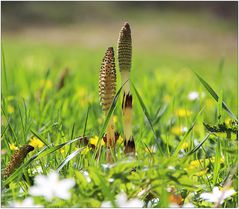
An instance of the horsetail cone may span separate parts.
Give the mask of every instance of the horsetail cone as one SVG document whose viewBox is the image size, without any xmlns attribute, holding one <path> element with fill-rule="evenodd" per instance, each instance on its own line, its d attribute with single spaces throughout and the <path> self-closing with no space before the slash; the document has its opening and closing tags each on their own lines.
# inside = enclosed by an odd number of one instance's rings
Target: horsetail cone
<svg viewBox="0 0 239 209">
<path fill-rule="evenodd" d="M 120 71 L 130 71 L 131 67 L 132 48 L 131 32 L 130 27 L 128 23 L 125 23 L 120 32 L 118 42 L 118 58 Z"/>
<path fill-rule="evenodd" d="M 131 30 L 129 24 L 126 22 L 120 31 L 119 37 L 118 40 L 118 55 L 119 69 L 121 73 L 122 84 L 126 82 L 130 77 L 131 64 L 132 52 L 132 47 Z M 125 92 L 128 93 L 130 90 L 130 86 L 128 81 L 123 87 Z"/>
<path fill-rule="evenodd" d="M 3 178 L 7 178 L 9 176 L 22 164 L 28 153 L 34 150 L 34 147 L 33 147 L 29 145 L 25 145 L 22 147 L 13 154 L 7 166 L 4 170 L 3 174 Z"/>
<path fill-rule="evenodd" d="M 128 23 L 125 23 L 121 30 L 120 30 L 118 42 L 118 57 L 119 67 L 121 74 L 122 85 L 123 84 L 125 84 L 123 88 L 124 93 L 123 96 L 122 107 L 123 117 L 124 137 L 125 153 L 135 153 L 135 147 L 134 140 L 132 134 L 132 96 L 130 90 L 130 82 L 125 82 L 130 79 L 131 64 L 132 54 L 132 46 L 131 31 L 130 27 Z"/>
<path fill-rule="evenodd" d="M 104 112 L 106 116 L 108 112 L 113 101 L 116 91 L 116 74 L 115 63 L 114 52 L 113 47 L 109 47 L 107 50 L 103 59 L 100 71 L 99 82 L 99 91 L 100 103 Z M 114 147 L 115 143 L 114 123 L 112 118 L 111 116 L 107 129 L 107 135 L 106 133 L 107 141 L 107 147 Z"/>
</svg>

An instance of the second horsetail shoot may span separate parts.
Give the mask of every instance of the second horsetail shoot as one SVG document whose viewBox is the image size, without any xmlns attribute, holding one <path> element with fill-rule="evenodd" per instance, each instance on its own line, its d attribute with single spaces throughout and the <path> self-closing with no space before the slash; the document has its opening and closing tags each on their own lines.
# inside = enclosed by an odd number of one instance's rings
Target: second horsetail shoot
<svg viewBox="0 0 239 209">
<path fill-rule="evenodd" d="M 103 59 L 100 71 L 99 80 L 99 89 L 100 103 L 105 114 L 106 116 L 108 112 L 111 105 L 116 92 L 116 74 L 115 63 L 114 52 L 113 47 L 109 47 L 107 50 Z M 115 144 L 115 137 L 114 124 L 113 117 L 111 117 L 108 124 L 106 134 L 106 140 L 107 150 L 106 157 L 108 162 L 111 162 L 112 160 L 111 152 L 113 151 Z"/>
</svg>

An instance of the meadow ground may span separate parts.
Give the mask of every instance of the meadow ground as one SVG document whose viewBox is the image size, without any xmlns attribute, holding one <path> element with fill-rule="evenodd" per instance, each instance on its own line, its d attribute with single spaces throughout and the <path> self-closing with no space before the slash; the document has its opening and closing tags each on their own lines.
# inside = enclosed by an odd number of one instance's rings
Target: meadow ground
<svg viewBox="0 0 239 209">
<path fill-rule="evenodd" d="M 2 58 L 1 141 L 2 171 L 6 167 L 13 153 L 22 146 L 29 143 L 35 147 L 34 151 L 30 152 L 21 167 L 2 181 L 2 206 L 18 205 L 27 200 L 32 204 L 48 207 L 97 207 L 110 205 L 119 206 L 134 204 L 140 206 L 163 207 L 192 204 L 196 207 L 212 207 L 221 202 L 222 207 L 238 207 L 237 152 L 237 122 L 222 106 L 222 99 L 237 117 L 237 27 L 229 20 L 207 13 L 164 11 L 159 12 L 152 9 L 139 10 L 122 13 L 123 19 L 117 13 L 110 22 L 102 19 L 61 26 L 30 26 L 15 30 L 7 30 L 2 32 Z M 133 48 L 131 79 L 140 96 L 132 88 L 133 100 L 133 133 L 135 140 L 137 157 L 129 160 L 123 153 L 124 146 L 122 140 L 123 135 L 121 104 L 121 96 L 117 101 L 113 115 L 117 130 L 120 134 L 116 150 L 115 163 L 110 165 L 105 162 L 105 144 L 102 145 L 102 154 L 98 163 L 95 159 L 95 147 L 102 132 L 105 119 L 102 109 L 99 103 L 98 88 L 99 70 L 104 53 L 109 46 L 116 48 L 119 31 L 125 21 L 130 23 L 132 32 Z M 41 187 L 37 185 L 36 176 L 49 174 L 53 170 L 58 170 L 61 181 L 55 181 L 62 190 L 59 194 L 46 183 Z M 215 91 L 219 95 L 218 103 L 198 78 L 195 73 L 201 76 Z M 61 75 L 66 68 L 70 71 L 62 89 L 58 90 Z M 117 90 L 120 90 L 121 82 L 117 63 Z M 76 137 L 87 136 L 89 140 L 88 145 Z M 38 189 L 39 195 L 31 191 L 34 185 Z M 47 196 L 45 190 L 47 185 L 52 193 Z M 215 188 L 217 187 L 225 193 L 224 197 Z M 66 181 L 62 179 L 73 179 L 74 184 Z M 67 187 L 71 188 L 69 196 L 66 191 Z"/>
</svg>

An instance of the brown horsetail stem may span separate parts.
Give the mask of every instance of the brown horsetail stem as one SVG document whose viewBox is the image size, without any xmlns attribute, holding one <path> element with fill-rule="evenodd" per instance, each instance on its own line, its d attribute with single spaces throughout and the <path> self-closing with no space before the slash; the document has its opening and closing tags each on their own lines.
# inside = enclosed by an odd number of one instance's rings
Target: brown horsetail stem
<svg viewBox="0 0 239 209">
<path fill-rule="evenodd" d="M 34 150 L 34 147 L 33 147 L 29 145 L 25 145 L 23 146 L 13 154 L 6 168 L 4 169 L 3 176 L 4 179 L 11 175 L 23 162 L 26 157 L 28 153 Z"/>
<path fill-rule="evenodd" d="M 115 63 L 114 52 L 113 47 L 109 47 L 107 50 L 103 59 L 100 71 L 99 82 L 99 91 L 100 103 L 104 112 L 106 116 L 108 112 L 112 103 L 114 97 L 116 93 L 116 74 Z M 107 148 L 113 148 L 114 148 L 115 144 L 115 137 L 114 126 L 113 117 L 111 117 L 109 123 L 107 127 L 106 137 L 107 141 L 106 142 Z M 107 151 L 107 161 L 112 161 L 111 158 L 111 154 L 109 149 Z"/>
<path fill-rule="evenodd" d="M 119 68 L 121 73 L 121 77 L 122 85 L 125 83 L 123 90 L 124 91 L 122 105 L 123 118 L 124 136 L 125 153 L 128 154 L 128 153 L 135 154 L 135 145 L 134 140 L 132 134 L 132 96 L 130 90 L 130 83 L 128 80 L 130 79 L 131 62 L 132 56 L 132 46 L 131 31 L 130 27 L 128 23 L 125 23 L 121 30 L 120 30 L 118 42 L 118 56 Z M 128 81 L 127 83 L 124 82 Z"/>
</svg>

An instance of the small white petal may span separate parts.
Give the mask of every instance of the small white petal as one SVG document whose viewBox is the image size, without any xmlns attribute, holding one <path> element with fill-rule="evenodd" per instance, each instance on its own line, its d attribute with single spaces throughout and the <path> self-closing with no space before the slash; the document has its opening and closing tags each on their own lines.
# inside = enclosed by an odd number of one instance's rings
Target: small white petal
<svg viewBox="0 0 239 209">
<path fill-rule="evenodd" d="M 199 98 L 199 93 L 195 91 L 190 92 L 188 95 L 188 99 L 192 101 L 193 101 Z"/>
<path fill-rule="evenodd" d="M 187 203 L 183 205 L 183 208 L 194 208 L 194 205 L 191 203 Z"/>
<path fill-rule="evenodd" d="M 214 197 L 216 196 L 211 193 L 202 193 L 200 196 L 201 198 L 208 201 L 209 202 L 216 202 L 217 201 L 217 197 Z"/>
<path fill-rule="evenodd" d="M 224 200 L 225 199 L 231 196 L 235 193 L 235 190 L 233 189 L 229 189 L 231 190 L 226 190 L 223 196 Z"/>
<path fill-rule="evenodd" d="M 123 193 L 118 194 L 116 198 L 117 205 L 121 205 L 125 203 L 126 201 L 127 203 L 127 195 L 126 194 L 122 192 Z"/>
<path fill-rule="evenodd" d="M 35 205 L 33 199 L 29 197 L 25 199 L 21 202 L 14 202 L 9 205 L 12 207 L 43 207 L 40 205 Z"/>
<path fill-rule="evenodd" d="M 110 201 L 106 201 L 102 203 L 101 207 L 104 208 L 109 208 L 113 207 Z"/>
<path fill-rule="evenodd" d="M 179 205 L 175 203 L 172 203 L 168 206 L 171 208 L 179 208 L 180 206 Z"/>
</svg>

